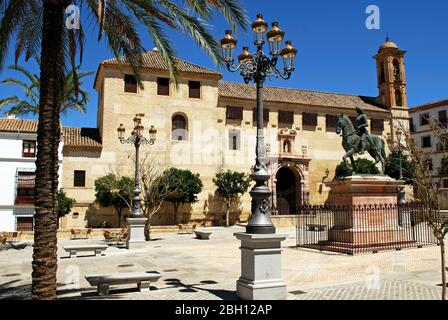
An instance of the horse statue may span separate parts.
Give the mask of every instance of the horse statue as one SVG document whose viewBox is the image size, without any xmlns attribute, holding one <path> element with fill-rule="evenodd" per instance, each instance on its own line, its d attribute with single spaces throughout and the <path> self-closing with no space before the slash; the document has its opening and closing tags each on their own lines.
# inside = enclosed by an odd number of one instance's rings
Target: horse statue
<svg viewBox="0 0 448 320">
<path fill-rule="evenodd" d="M 349 157 L 354 173 L 356 173 L 357 168 L 353 156 L 360 153 L 360 149 L 361 137 L 356 132 L 354 125 L 348 116 L 340 115 L 337 118 L 336 134 L 342 134 L 343 138 L 342 145 L 346 153 L 343 157 L 343 160 L 347 166 L 349 166 L 347 160 Z M 381 162 L 382 167 L 381 171 L 384 175 L 386 162 L 385 143 L 381 137 L 373 134 L 369 134 L 365 143 L 365 151 L 367 151 L 375 161 L 373 166 Z"/>
</svg>

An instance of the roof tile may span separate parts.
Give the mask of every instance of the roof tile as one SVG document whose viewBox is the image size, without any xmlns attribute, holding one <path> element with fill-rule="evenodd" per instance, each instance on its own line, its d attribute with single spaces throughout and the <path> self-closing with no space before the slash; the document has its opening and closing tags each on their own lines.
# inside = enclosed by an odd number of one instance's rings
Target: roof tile
<svg viewBox="0 0 448 320">
<path fill-rule="evenodd" d="M 264 89 L 264 101 L 273 102 L 297 104 L 328 107 L 338 109 L 346 109 L 355 110 L 356 106 L 360 106 L 367 111 L 372 111 L 387 112 L 383 107 L 375 102 L 376 98 L 368 97 L 324 92 L 295 89 L 265 86 Z M 256 89 L 254 85 L 223 81 L 219 81 L 218 86 L 220 97 L 243 99 L 250 100 L 256 100 Z"/>
</svg>

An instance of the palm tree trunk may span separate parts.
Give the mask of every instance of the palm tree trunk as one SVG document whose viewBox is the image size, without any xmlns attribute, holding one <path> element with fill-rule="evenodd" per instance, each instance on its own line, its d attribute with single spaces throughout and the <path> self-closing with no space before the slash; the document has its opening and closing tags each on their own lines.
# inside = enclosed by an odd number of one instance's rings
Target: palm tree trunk
<svg viewBox="0 0 448 320">
<path fill-rule="evenodd" d="M 443 238 L 439 240 L 440 244 L 441 255 L 441 259 L 442 277 L 442 300 L 446 300 L 447 283 L 446 276 L 446 269 L 445 250 L 445 242 L 444 238 Z"/>
<path fill-rule="evenodd" d="M 32 298 L 38 300 L 56 299 L 56 293 L 57 283 L 56 279 L 57 265 L 57 210 L 56 205 L 58 185 L 58 151 L 60 139 L 60 128 L 59 117 L 61 102 L 60 95 L 63 76 L 63 44 L 64 8 L 60 0 L 46 0 L 44 4 L 41 61 L 41 83 L 39 117 L 37 136 L 37 147 L 35 197 L 35 220 L 34 243 L 32 267 Z"/>
</svg>

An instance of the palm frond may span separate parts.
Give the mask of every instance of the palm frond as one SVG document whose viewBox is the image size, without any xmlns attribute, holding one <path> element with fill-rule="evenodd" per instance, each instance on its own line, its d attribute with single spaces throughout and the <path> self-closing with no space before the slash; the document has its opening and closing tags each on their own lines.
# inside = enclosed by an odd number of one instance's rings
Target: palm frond
<svg viewBox="0 0 448 320">
<path fill-rule="evenodd" d="M 167 0 L 158 0 L 161 6 L 166 7 L 166 13 L 172 17 L 177 24 L 179 29 L 184 33 L 188 35 L 211 57 L 215 64 L 219 65 L 223 63 L 221 56 L 220 48 L 216 40 L 208 30 L 208 26 L 204 21 L 189 15 L 181 8 L 176 5 L 171 1 Z"/>
<path fill-rule="evenodd" d="M 18 27 L 24 23 L 28 22 L 29 14 L 30 9 L 29 0 L 12 0 L 3 3 L 4 9 L 0 25 L 0 71 L 3 69 L 4 62 L 9 50 L 9 46 L 11 39 L 15 33 Z"/>
<path fill-rule="evenodd" d="M 33 115 L 37 114 L 39 109 L 38 106 L 34 105 L 31 104 L 26 101 L 20 100 L 20 101 L 8 110 L 5 114 L 10 115 L 22 116 L 30 113 L 35 114 Z"/>
<path fill-rule="evenodd" d="M 238 30 L 238 25 L 243 31 L 247 31 L 248 27 L 250 23 L 248 19 L 246 10 L 245 10 L 243 5 L 240 0 L 207 0 L 210 4 L 214 6 L 217 10 L 221 12 L 226 19 L 231 25 L 233 29 L 237 34 Z M 194 0 L 186 0 L 189 1 L 196 1 Z"/>
<path fill-rule="evenodd" d="M 16 103 L 18 103 L 22 100 L 20 98 L 16 96 L 12 96 L 12 97 L 5 98 L 0 100 L 0 108 L 3 108 L 5 106 Z"/>
<path fill-rule="evenodd" d="M 32 57 L 36 57 L 39 52 L 41 44 L 43 23 L 43 9 L 42 5 L 35 0 L 30 0 L 29 3 L 30 8 L 29 11 L 29 16 L 26 23 L 22 23 L 18 29 L 16 45 L 15 50 L 15 64 L 17 64 L 19 58 L 25 51 L 25 60 L 28 61 Z"/>
</svg>

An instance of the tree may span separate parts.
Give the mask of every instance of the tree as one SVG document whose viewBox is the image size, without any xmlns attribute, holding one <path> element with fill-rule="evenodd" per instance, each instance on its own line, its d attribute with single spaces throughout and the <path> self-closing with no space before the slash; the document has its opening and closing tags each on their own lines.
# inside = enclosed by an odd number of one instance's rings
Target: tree
<svg viewBox="0 0 448 320">
<path fill-rule="evenodd" d="M 445 239 L 448 233 L 448 218 L 441 215 L 439 204 L 439 193 L 441 185 L 441 179 L 443 172 L 447 168 L 441 165 L 439 177 L 433 175 L 432 171 L 428 167 L 428 160 L 429 154 L 418 147 L 408 132 L 405 139 L 406 144 L 403 147 L 411 162 L 413 170 L 412 181 L 414 189 L 414 197 L 424 205 L 421 208 L 417 213 L 417 219 L 425 221 L 431 229 L 440 246 L 441 260 L 442 290 L 442 300 L 446 300 L 446 291 L 447 286 L 446 273 Z M 448 159 L 448 128 L 443 124 L 430 120 L 433 134 L 440 143 L 440 151 L 443 155 L 443 159 Z"/>
<path fill-rule="evenodd" d="M 412 162 L 410 161 L 408 156 L 397 150 L 393 148 L 393 151 L 389 155 L 387 159 L 386 164 L 385 174 L 397 180 L 401 179 L 400 178 L 400 156 L 401 158 L 401 163 L 403 178 L 406 182 L 408 184 L 412 183 L 413 171 Z"/>
<path fill-rule="evenodd" d="M 142 193 L 142 210 L 147 220 L 145 228 L 145 237 L 148 242 L 150 239 L 150 235 L 151 219 L 160 209 L 165 200 L 169 197 L 177 194 L 179 187 L 171 184 L 173 171 L 168 170 L 164 170 L 154 161 L 145 156 L 140 164 L 140 181 Z"/>
<path fill-rule="evenodd" d="M 16 78 L 7 78 L 0 82 L 2 84 L 7 84 L 19 86 L 25 93 L 25 99 L 15 96 L 8 97 L 0 100 L 0 109 L 10 105 L 12 105 L 10 109 L 4 113 L 8 115 L 12 115 L 19 116 L 29 114 L 35 115 L 39 113 L 39 100 L 41 82 L 39 76 L 30 72 L 23 67 L 16 65 L 10 65 L 8 68 L 22 73 L 30 83 L 26 83 Z M 89 97 L 87 92 L 81 89 L 82 84 L 81 79 L 94 73 L 92 72 L 80 72 L 80 68 L 79 65 L 76 69 L 78 76 L 78 89 L 76 89 L 74 75 L 73 71 L 68 72 L 64 78 L 63 83 L 63 89 L 60 113 L 66 114 L 70 110 L 74 110 L 85 113 Z"/>
<path fill-rule="evenodd" d="M 357 169 L 356 174 L 380 174 L 380 172 L 373 162 L 367 159 L 363 158 L 359 158 L 355 160 L 356 167 Z M 344 161 L 343 161 L 336 167 L 336 170 L 335 174 L 336 178 L 342 178 L 353 175 L 353 169 L 349 166 L 346 165 Z"/>
<path fill-rule="evenodd" d="M 118 215 L 119 227 L 121 227 L 122 213 L 125 208 L 131 208 L 132 198 L 133 198 L 134 180 L 128 177 L 115 175 L 115 174 L 111 173 L 107 175 L 99 178 L 95 180 L 95 195 L 96 201 L 100 206 L 105 208 L 109 207 L 113 207 Z"/>
<path fill-rule="evenodd" d="M 75 199 L 67 197 L 66 193 L 61 189 L 58 193 L 57 200 L 58 216 L 59 218 L 63 217 L 71 212 L 72 207 L 73 208 L 75 201 Z"/>
<path fill-rule="evenodd" d="M 0 70 L 4 66 L 12 38 L 16 35 L 15 63 L 23 54 L 27 60 L 32 57 L 40 57 L 41 65 L 40 76 L 41 82 L 39 98 L 39 118 L 37 134 L 36 184 L 34 240 L 32 268 L 32 299 L 55 299 L 57 283 L 56 279 L 57 263 L 57 201 L 58 179 L 58 151 L 61 133 L 60 124 L 60 112 L 63 98 L 63 81 L 66 68 L 74 70 L 74 79 L 78 78 L 76 71 L 76 58 L 82 61 L 85 41 L 82 23 L 71 24 L 69 29 L 65 23 L 71 23 L 70 19 L 65 19 L 65 10 L 70 5 L 82 6 L 85 11 L 89 10 L 92 14 L 85 13 L 89 20 L 98 26 L 98 41 L 105 35 L 109 46 L 117 58 L 121 53 L 137 75 L 142 62 L 141 52 L 145 51 L 136 28 L 138 24 L 143 25 L 152 37 L 170 71 L 173 78 L 177 81 L 175 51 L 165 33 L 164 27 L 172 28 L 188 35 L 218 63 L 222 63 L 218 43 L 211 35 L 206 21 L 210 20 L 216 10 L 224 16 L 235 31 L 239 25 L 245 30 L 247 23 L 246 14 L 239 0 L 184 0 L 185 9 L 177 5 L 177 1 L 161 0 L 148 1 L 134 0 L 111 1 L 103 0 L 29 0 L 25 1 L 11 0 L 0 0 Z"/>
<path fill-rule="evenodd" d="M 172 203 L 174 207 L 174 224 L 177 224 L 178 218 L 178 209 L 181 204 L 191 204 L 197 202 L 197 196 L 202 190 L 203 186 L 202 182 L 199 177 L 199 174 L 194 174 L 189 170 L 184 170 L 175 168 L 171 168 L 167 170 L 166 169 L 165 174 L 170 177 L 169 182 L 169 187 L 168 189 L 170 193 L 166 200 L 167 201 Z"/>
<path fill-rule="evenodd" d="M 229 227 L 229 214 L 232 201 L 240 195 L 246 193 L 251 184 L 251 178 L 244 173 L 242 173 L 229 170 L 224 172 L 222 171 L 216 174 L 215 178 L 213 178 L 213 182 L 217 188 L 217 193 L 225 200 L 226 208 L 226 226 Z"/>
</svg>

